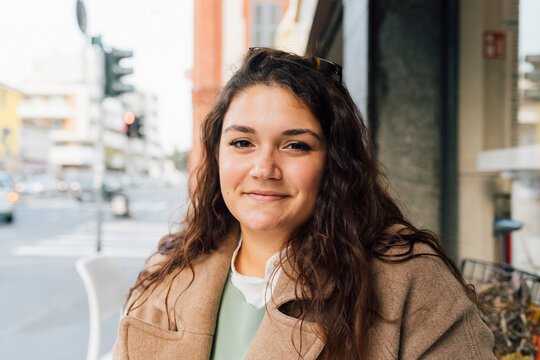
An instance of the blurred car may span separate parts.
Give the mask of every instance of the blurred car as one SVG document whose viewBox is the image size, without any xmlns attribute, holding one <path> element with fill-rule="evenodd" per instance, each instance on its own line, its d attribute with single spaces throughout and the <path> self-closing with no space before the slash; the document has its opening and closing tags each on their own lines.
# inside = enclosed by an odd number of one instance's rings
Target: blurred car
<svg viewBox="0 0 540 360">
<path fill-rule="evenodd" d="M 93 180 L 91 176 L 73 176 L 64 178 L 60 184 L 61 189 L 80 201 L 89 201 L 93 200 L 94 195 L 93 184 Z"/>
<path fill-rule="evenodd" d="M 17 192 L 22 194 L 39 196 L 52 195 L 56 194 L 58 190 L 58 180 L 51 174 L 42 173 L 40 174 L 35 174 L 30 176 L 23 181 L 18 182 L 15 188 Z"/>
<path fill-rule="evenodd" d="M 93 201 L 95 197 L 93 182 L 93 177 L 88 175 L 65 178 L 61 187 L 65 187 L 67 192 L 79 201 Z M 122 183 L 118 177 L 106 175 L 104 179 L 102 190 L 103 190 L 103 198 L 109 201 L 116 194 L 122 191 Z"/>
<path fill-rule="evenodd" d="M 14 190 L 14 183 L 11 179 L 7 173 L 0 172 L 0 215 L 9 223 L 13 222 L 14 216 L 14 204 L 19 200 L 19 195 Z"/>
<path fill-rule="evenodd" d="M 110 197 L 112 193 L 121 192 L 125 185 L 121 175 L 119 174 L 107 174 L 104 179 L 104 190 L 108 198 Z"/>
</svg>

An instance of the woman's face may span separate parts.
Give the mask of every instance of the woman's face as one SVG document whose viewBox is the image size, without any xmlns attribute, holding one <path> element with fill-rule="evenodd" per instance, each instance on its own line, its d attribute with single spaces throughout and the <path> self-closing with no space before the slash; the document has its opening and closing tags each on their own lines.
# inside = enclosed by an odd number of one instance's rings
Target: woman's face
<svg viewBox="0 0 540 360">
<path fill-rule="evenodd" d="M 239 222 L 243 231 L 260 232 L 271 232 L 283 238 L 289 234 L 312 214 L 319 189 L 325 163 L 326 141 L 319 123 L 304 104 L 288 91 L 277 86 L 256 85 L 246 89 L 233 99 L 224 118 L 219 148 L 219 171 L 221 191 L 226 204 L 231 213 Z"/>
</svg>

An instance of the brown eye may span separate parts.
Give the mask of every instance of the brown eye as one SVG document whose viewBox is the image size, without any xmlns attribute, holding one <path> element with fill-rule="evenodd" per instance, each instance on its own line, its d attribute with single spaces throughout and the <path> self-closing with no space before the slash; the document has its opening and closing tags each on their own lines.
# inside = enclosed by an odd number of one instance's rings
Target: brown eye
<svg viewBox="0 0 540 360">
<path fill-rule="evenodd" d="M 313 148 L 307 144 L 303 142 L 295 141 L 295 142 L 288 143 L 286 147 L 292 150 L 299 151 L 309 151 Z"/>
<path fill-rule="evenodd" d="M 252 145 L 250 141 L 245 139 L 238 139 L 230 142 L 229 145 L 230 145 L 237 148 L 246 148 L 251 146 Z"/>
</svg>

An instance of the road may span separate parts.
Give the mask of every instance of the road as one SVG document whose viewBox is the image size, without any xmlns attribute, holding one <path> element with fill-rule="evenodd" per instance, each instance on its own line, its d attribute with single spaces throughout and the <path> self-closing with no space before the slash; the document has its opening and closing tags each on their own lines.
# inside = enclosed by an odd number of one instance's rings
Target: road
<svg viewBox="0 0 540 360">
<path fill-rule="evenodd" d="M 84 287 L 74 265 L 77 258 L 95 253 L 96 233 L 96 208 L 94 202 L 80 202 L 70 198 L 51 197 L 22 199 L 16 208 L 14 224 L 0 224 L 0 359 L 67 359 L 71 360 L 86 359 L 88 327 L 88 304 Z M 127 219 L 115 218 L 111 213 L 109 205 L 104 206 L 105 218 L 103 226 L 103 253 L 116 257 L 127 281 L 132 284 L 146 257 L 155 250 L 160 237 L 177 227 L 185 212 L 186 186 L 169 188 L 129 190 L 131 217 Z M 115 340 L 117 319 L 111 319 L 107 324 L 101 340 L 105 348 L 110 348 Z"/>
</svg>

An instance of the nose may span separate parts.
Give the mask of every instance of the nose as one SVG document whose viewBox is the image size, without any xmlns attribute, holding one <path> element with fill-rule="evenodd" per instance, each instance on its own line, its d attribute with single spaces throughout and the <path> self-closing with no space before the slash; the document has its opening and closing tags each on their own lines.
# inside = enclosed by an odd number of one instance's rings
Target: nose
<svg viewBox="0 0 540 360">
<path fill-rule="evenodd" d="M 268 149 L 269 150 L 262 150 L 255 156 L 250 172 L 250 176 L 263 180 L 267 180 L 272 179 L 277 180 L 281 179 L 281 171 L 278 163 L 272 150 Z"/>
</svg>

